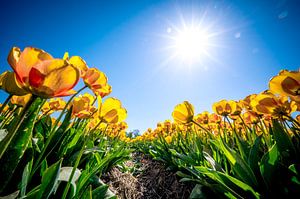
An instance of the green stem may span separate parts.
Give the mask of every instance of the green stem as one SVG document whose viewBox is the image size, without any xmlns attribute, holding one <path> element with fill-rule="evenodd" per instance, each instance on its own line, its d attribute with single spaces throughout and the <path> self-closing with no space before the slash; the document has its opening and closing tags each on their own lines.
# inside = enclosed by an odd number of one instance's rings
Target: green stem
<svg viewBox="0 0 300 199">
<path fill-rule="evenodd" d="M 87 87 L 88 86 L 85 86 L 78 90 L 78 92 L 71 96 L 61 113 L 55 122 L 55 123 L 49 134 L 49 136 L 42 150 L 42 151 L 39 156 L 33 167 L 31 175 L 29 179 L 31 179 L 33 175 L 39 167 L 41 162 L 42 158 L 46 158 L 48 154 L 47 153 L 46 157 L 43 157 L 46 151 L 46 150 L 51 142 L 53 137 L 55 133 L 54 133 L 59 122 L 68 106 L 72 101 L 74 97 Z"/>
<path fill-rule="evenodd" d="M 207 133 L 209 134 L 212 132 L 210 132 L 205 128 L 201 125 L 193 120 L 192 119 L 192 123 L 196 124 L 198 126 Z"/>
<path fill-rule="evenodd" d="M 54 125 L 52 130 L 50 131 L 53 132 L 54 130 L 57 126 L 60 120 L 64 114 L 65 111 L 70 103 L 71 103 L 75 96 L 77 96 L 77 94 L 78 94 L 83 90 L 88 87 L 86 86 L 82 87 L 82 88 L 78 90 L 78 92 L 71 96 L 70 99 L 69 99 L 61 113 L 57 119 Z"/>
<path fill-rule="evenodd" d="M 74 176 L 76 170 L 79 165 L 81 157 L 82 157 L 85 147 L 86 143 L 88 139 L 86 138 L 84 138 L 84 143 L 78 155 L 74 166 L 71 172 L 71 174 L 67 184 L 64 190 L 63 194 L 62 199 L 65 199 L 67 196 L 71 183 L 72 180 Z"/>
</svg>

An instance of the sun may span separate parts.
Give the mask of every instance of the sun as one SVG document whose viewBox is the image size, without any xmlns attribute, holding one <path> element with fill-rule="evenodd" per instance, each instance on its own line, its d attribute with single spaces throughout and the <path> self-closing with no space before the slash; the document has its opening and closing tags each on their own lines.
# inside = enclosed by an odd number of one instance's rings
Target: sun
<svg viewBox="0 0 300 199">
<path fill-rule="evenodd" d="M 177 33 L 174 38 L 174 43 L 175 54 L 184 61 L 187 62 L 193 62 L 198 60 L 202 58 L 202 56 L 208 53 L 209 46 L 210 42 L 209 37 L 210 35 L 199 27 L 190 26 L 192 27 L 186 27 L 182 30 L 177 31 Z"/>
</svg>

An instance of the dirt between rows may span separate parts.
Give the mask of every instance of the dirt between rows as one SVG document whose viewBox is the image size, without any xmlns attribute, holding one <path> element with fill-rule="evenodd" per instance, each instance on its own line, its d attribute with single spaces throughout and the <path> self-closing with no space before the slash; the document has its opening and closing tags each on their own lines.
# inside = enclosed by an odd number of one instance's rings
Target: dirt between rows
<svg viewBox="0 0 300 199">
<path fill-rule="evenodd" d="M 188 198 L 194 186 L 190 184 L 179 182 L 179 178 L 176 173 L 167 169 L 162 163 L 140 154 L 135 154 L 133 157 L 135 163 L 132 161 L 127 161 L 126 164 L 130 166 L 137 163 L 140 165 L 138 173 L 134 175 L 128 172 L 123 173 L 116 167 L 112 169 L 107 174 L 103 175 L 102 179 L 105 183 L 109 185 L 110 190 L 116 194 L 120 199 L 184 199 Z"/>
</svg>

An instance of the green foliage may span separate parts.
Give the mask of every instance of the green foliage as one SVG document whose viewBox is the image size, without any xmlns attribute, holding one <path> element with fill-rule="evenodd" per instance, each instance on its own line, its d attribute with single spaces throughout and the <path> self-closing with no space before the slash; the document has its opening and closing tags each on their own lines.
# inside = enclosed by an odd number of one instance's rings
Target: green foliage
<svg viewBox="0 0 300 199">
<path fill-rule="evenodd" d="M 264 130 L 262 134 L 258 135 L 255 128 L 246 128 L 245 138 L 239 134 L 236 128 L 229 137 L 228 130 L 223 130 L 223 136 L 216 137 L 197 134 L 195 131 L 181 132 L 177 132 L 178 135 L 172 136 L 172 140 L 167 142 L 163 136 L 152 141 L 144 141 L 143 144 L 139 143 L 135 144 L 136 148 L 144 153 L 149 154 L 155 159 L 162 161 L 172 169 L 176 171 L 182 182 L 188 181 L 193 182 L 197 185 L 193 191 L 190 197 L 207 198 L 201 190 L 204 187 L 214 194 L 212 198 L 220 197 L 237 198 L 291 198 L 300 193 L 300 169 L 299 158 L 300 152 L 299 148 L 300 138 L 298 128 L 289 128 L 289 123 L 280 123 L 279 120 L 273 120 L 272 125 Z"/>
</svg>

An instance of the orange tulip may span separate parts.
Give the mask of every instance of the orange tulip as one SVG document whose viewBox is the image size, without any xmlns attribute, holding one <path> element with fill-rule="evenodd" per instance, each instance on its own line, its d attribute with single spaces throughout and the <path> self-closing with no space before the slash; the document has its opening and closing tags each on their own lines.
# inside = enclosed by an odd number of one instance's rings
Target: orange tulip
<svg viewBox="0 0 300 199">
<path fill-rule="evenodd" d="M 17 95 L 12 96 L 11 101 L 10 99 L 11 104 L 14 104 L 20 106 L 25 107 L 28 102 L 31 98 L 32 95 L 30 94 L 26 94 L 28 95 L 20 96 L 15 96 Z"/>
<path fill-rule="evenodd" d="M 242 117 L 245 123 L 248 124 L 254 124 L 259 122 L 259 116 L 256 112 L 252 111 L 248 111 L 244 113 L 243 113 Z"/>
<path fill-rule="evenodd" d="M 209 123 L 221 123 L 222 119 L 218 114 L 213 113 L 209 115 Z"/>
<path fill-rule="evenodd" d="M 209 120 L 209 112 L 205 111 L 201 113 L 196 116 L 195 117 L 195 121 L 200 124 L 208 124 Z"/>
<path fill-rule="evenodd" d="M 79 70 L 74 66 L 66 60 L 60 59 L 54 59 L 51 55 L 47 53 L 42 50 L 36 48 L 30 47 L 25 48 L 22 53 L 19 48 L 15 47 L 14 46 L 8 56 L 8 61 L 11 66 L 16 74 L 16 78 L 21 87 L 31 93 L 38 96 L 45 98 L 49 98 L 59 96 L 67 96 L 75 93 L 77 91 L 71 90 L 77 83 L 79 79 Z"/>
</svg>

